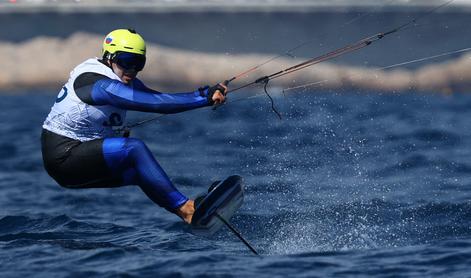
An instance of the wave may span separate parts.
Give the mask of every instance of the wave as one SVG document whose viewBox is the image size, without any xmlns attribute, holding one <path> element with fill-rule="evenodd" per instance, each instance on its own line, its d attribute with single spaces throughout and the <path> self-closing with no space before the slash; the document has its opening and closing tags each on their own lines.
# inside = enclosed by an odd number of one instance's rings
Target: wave
<svg viewBox="0 0 471 278">
<path fill-rule="evenodd" d="M 326 206 L 315 206 L 309 208 L 309 212 L 283 209 L 274 216 L 267 216 L 254 215 L 245 213 L 238 216 L 233 221 L 246 235 L 250 239 L 257 243 L 267 254 L 289 254 L 317 252 L 329 252 L 353 250 L 377 249 L 426 244 L 439 241 L 453 240 L 471 237 L 471 229 L 469 225 L 471 218 L 471 203 L 427 202 L 414 204 L 384 201 L 379 199 L 373 199 L 369 201 L 345 203 Z"/>
<path fill-rule="evenodd" d="M 444 62 L 425 66 L 416 70 L 397 69 L 391 70 L 384 70 L 373 68 L 346 66 L 325 63 L 291 74 L 289 78 L 282 78 L 272 81 L 272 85 L 284 87 L 292 86 L 295 79 L 297 85 L 317 81 L 321 82 L 309 89 L 328 89 L 351 88 L 372 91 L 439 91 L 444 92 L 465 91 L 471 88 L 471 55 L 463 55 L 462 57 Z M 78 32 L 65 39 L 50 37 L 38 37 L 22 43 L 0 42 L 0 51 L 7 59 L 2 60 L 3 67 L 9 69 L 0 76 L 0 89 L 7 90 L 23 87 L 53 86 L 58 87 L 62 85 L 68 77 L 68 73 L 79 63 L 88 58 L 98 56 L 102 37 L 90 34 Z M 187 51 L 165 47 L 155 44 L 150 44 L 148 50 L 148 59 L 147 68 L 140 76 L 146 82 L 157 85 L 162 88 L 181 89 L 186 89 L 205 84 L 212 84 L 223 80 L 237 72 L 241 72 L 257 64 L 267 60 L 270 56 L 259 54 L 232 55 L 214 54 Z M 254 72 L 254 76 L 263 76 L 271 73 L 274 68 L 284 68 L 289 65 L 303 60 L 282 58 L 271 62 L 271 67 L 261 68 Z M 234 87 L 243 83 L 233 82 Z M 183 82 L 185 87 L 181 87 Z"/>
<path fill-rule="evenodd" d="M 110 223 L 95 223 L 75 220 L 66 215 L 50 216 L 43 215 L 35 217 L 16 215 L 8 215 L 0 219 L 0 242 L 22 242 L 26 241 L 30 242 L 51 241 L 63 246 L 68 246 L 72 248 L 76 248 L 81 247 L 87 249 L 93 247 L 113 247 L 114 245 L 108 242 L 104 242 L 96 241 L 100 236 L 115 235 L 132 231 L 133 229 L 129 227 L 125 227 Z M 89 238 L 92 242 L 85 241 L 83 240 Z"/>
</svg>

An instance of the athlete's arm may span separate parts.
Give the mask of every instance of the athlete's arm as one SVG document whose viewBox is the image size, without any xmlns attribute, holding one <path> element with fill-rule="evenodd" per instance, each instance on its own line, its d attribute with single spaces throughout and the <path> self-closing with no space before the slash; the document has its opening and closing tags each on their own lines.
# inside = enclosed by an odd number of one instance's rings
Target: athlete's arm
<svg viewBox="0 0 471 278">
<path fill-rule="evenodd" d="M 149 112 L 166 113 L 164 114 L 176 113 L 201 107 L 213 105 L 208 88 L 199 89 L 193 92 L 183 93 L 161 93 L 150 89 L 146 87 L 139 81 L 136 86 L 129 86 L 117 80 L 110 79 L 105 76 L 94 73 L 85 73 L 77 78 L 74 84 L 74 88 L 78 97 L 87 104 L 96 105 L 112 105 L 122 109 Z"/>
<path fill-rule="evenodd" d="M 214 86 L 208 88 L 208 87 L 198 89 L 199 91 L 203 90 L 207 98 L 211 105 L 216 103 L 217 104 L 223 103 L 225 100 L 226 93 L 228 89 L 227 84 L 221 83 Z M 133 86 L 138 89 L 149 93 L 160 94 L 162 93 L 147 87 L 142 81 L 137 78 L 136 77 L 133 81 Z"/>
<path fill-rule="evenodd" d="M 116 80 L 108 79 L 103 79 L 96 82 L 93 87 L 91 97 L 96 105 L 111 105 L 123 109 L 147 112 L 153 112 L 169 114 L 170 113 L 176 113 L 201 107 L 211 105 L 207 97 L 207 90 L 198 90 L 193 92 L 169 94 L 156 92 L 152 93 L 134 88 Z"/>
<path fill-rule="evenodd" d="M 146 86 L 140 79 L 136 78 L 133 81 L 133 86 L 139 90 L 144 91 L 150 93 L 161 94 L 161 92 L 154 90 Z"/>
</svg>

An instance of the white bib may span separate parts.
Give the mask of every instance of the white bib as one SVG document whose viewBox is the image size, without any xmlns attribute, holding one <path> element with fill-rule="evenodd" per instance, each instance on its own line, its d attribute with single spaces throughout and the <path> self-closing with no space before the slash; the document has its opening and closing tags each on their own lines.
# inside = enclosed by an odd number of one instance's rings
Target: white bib
<svg viewBox="0 0 471 278">
<path fill-rule="evenodd" d="M 70 78 L 59 93 L 55 102 L 50 112 L 43 125 L 43 128 L 60 135 L 81 141 L 88 141 L 102 138 L 115 136 L 115 132 L 113 131 L 113 127 L 118 127 L 123 125 L 126 115 L 126 111 L 109 105 L 99 105 L 95 106 L 86 104 L 79 99 L 74 90 L 74 83 L 77 77 L 84 73 L 91 72 L 100 74 L 116 80 L 120 80 L 118 76 L 108 67 L 100 62 L 96 59 L 89 59 L 76 67 L 70 74 Z"/>
</svg>

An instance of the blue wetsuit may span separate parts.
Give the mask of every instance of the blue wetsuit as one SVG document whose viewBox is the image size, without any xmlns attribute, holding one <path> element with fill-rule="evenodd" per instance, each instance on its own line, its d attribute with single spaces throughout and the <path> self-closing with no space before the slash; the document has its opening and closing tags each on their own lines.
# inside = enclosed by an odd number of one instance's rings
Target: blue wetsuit
<svg viewBox="0 0 471 278">
<path fill-rule="evenodd" d="M 71 188 L 110 187 L 128 185 L 139 185 L 149 198 L 160 206 L 172 211 L 184 204 L 189 199 L 177 190 L 145 144 L 141 140 L 134 138 L 106 138 L 83 142 L 75 140 L 44 130 L 42 137 L 43 160 L 47 171 L 60 185 Z M 169 94 L 157 92 L 148 88 L 139 80 L 135 79 L 132 86 L 123 83 L 103 76 L 91 73 L 87 73 L 77 79 L 74 85 L 76 94 L 82 101 L 90 105 L 111 105 L 119 109 L 163 113 L 175 113 L 211 105 L 212 103 L 209 97 L 207 88 L 197 90 L 193 92 Z"/>
<path fill-rule="evenodd" d="M 139 184 L 143 190 L 153 201 L 161 206 L 171 209 L 177 208 L 184 204 L 188 199 L 174 187 L 172 183 L 164 171 L 157 162 L 147 147 L 141 140 L 133 138 L 106 138 L 103 143 L 103 153 L 107 164 L 113 173 L 122 175 L 123 179 L 123 185 Z M 208 105 L 208 101 L 204 92 L 197 91 L 189 93 L 169 94 L 163 94 L 152 90 L 145 87 L 143 83 L 136 79 L 133 87 L 127 86 L 119 81 L 108 79 L 103 79 L 96 82 L 91 93 L 92 100 L 98 105 L 112 105 L 122 109 L 163 113 L 176 113 Z"/>
</svg>

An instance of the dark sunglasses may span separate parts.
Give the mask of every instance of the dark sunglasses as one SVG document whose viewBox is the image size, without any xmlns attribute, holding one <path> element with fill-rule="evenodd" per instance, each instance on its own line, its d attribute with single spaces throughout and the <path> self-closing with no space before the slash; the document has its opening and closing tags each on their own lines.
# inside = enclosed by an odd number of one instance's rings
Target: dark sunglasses
<svg viewBox="0 0 471 278">
<path fill-rule="evenodd" d="M 145 66 L 146 58 L 144 55 L 137 54 L 124 52 L 118 52 L 112 60 L 126 71 L 130 71 L 133 70 L 137 72 L 142 70 Z"/>
</svg>

